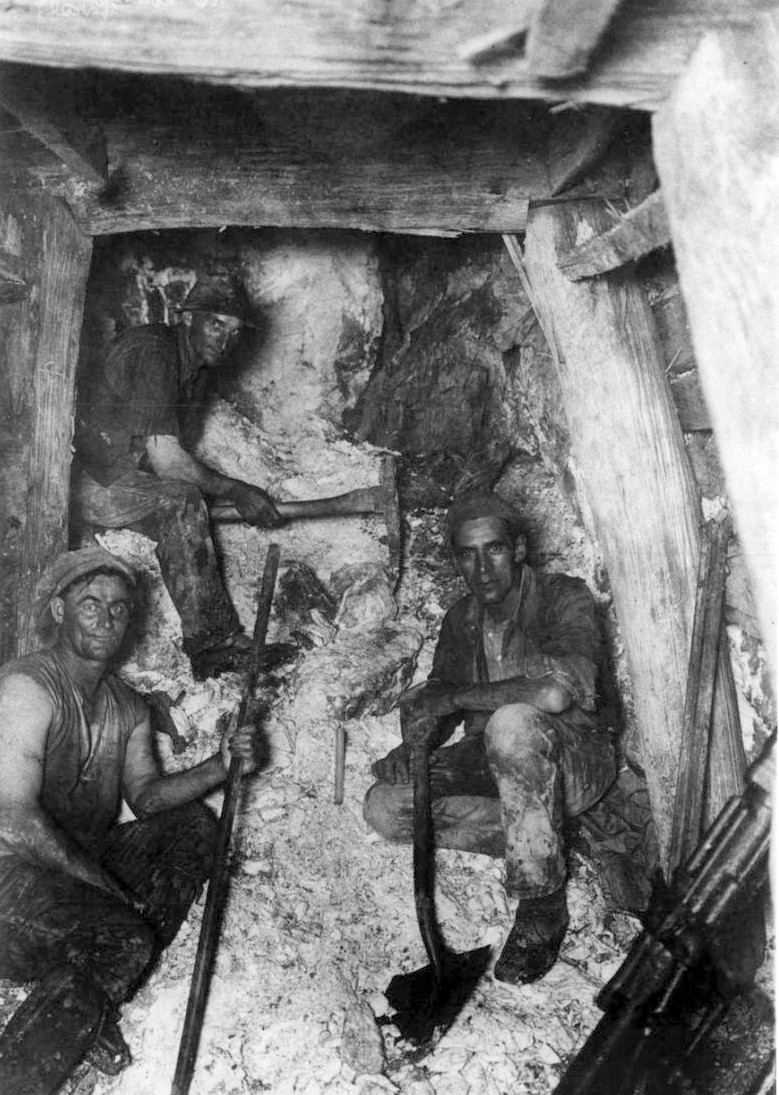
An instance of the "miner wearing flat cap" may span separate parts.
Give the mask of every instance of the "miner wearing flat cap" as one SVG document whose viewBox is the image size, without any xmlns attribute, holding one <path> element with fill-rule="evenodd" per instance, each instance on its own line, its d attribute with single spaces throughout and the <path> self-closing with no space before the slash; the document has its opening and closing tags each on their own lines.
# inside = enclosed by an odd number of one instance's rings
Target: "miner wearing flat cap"
<svg viewBox="0 0 779 1095">
<path fill-rule="evenodd" d="M 163 578 L 181 621 L 184 648 L 197 680 L 244 668 L 251 642 L 242 629 L 219 570 L 205 499 L 231 502 L 248 523 L 271 528 L 283 522 L 269 495 L 259 487 L 218 473 L 187 450 L 187 424 L 207 386 L 209 375 L 224 364 L 253 318 L 243 287 L 233 279 L 212 277 L 197 281 L 179 310 L 181 322 L 174 327 L 158 324 L 133 327 L 111 346 L 106 358 L 86 381 L 77 406 L 73 489 L 75 523 L 92 528 L 130 528 L 153 538 Z"/>
<path fill-rule="evenodd" d="M 0 666 L 0 977 L 36 984 L 0 1035 L 0 1091 L 39 1095 L 56 1091 L 85 1056 L 98 1068 L 112 1075 L 129 1063 L 129 1052 L 118 1027 L 118 1007 L 133 993 L 163 947 L 172 941 L 209 873 L 216 837 L 216 820 L 200 799 L 225 779 L 233 755 L 242 759 L 244 773 L 254 766 L 254 727 L 227 726 L 216 753 L 191 769 L 167 775 L 161 771 L 154 750 L 148 709 L 141 696 L 113 672 L 135 608 L 135 572 L 125 561 L 97 547 L 63 553 L 53 561 L 39 583 L 34 611 L 42 649 Z M 136 820 L 117 824 L 123 802 L 128 805 Z"/>
<path fill-rule="evenodd" d="M 447 514 L 448 533 L 456 567 L 469 592 L 445 614 L 429 680 L 401 696 L 401 744 L 372 766 L 378 780 L 367 793 L 364 809 L 367 822 L 389 841 L 410 842 L 413 838 L 413 801 L 409 742 L 421 734 L 429 746 L 432 807 L 437 846 L 505 857 L 507 895 L 518 901 L 515 919 L 494 970 L 495 978 L 513 984 L 531 983 L 544 976 L 555 963 L 568 924 L 563 822 L 595 805 L 614 781 L 616 773 L 614 740 L 598 709 L 598 679 L 604 652 L 594 599 L 582 580 L 560 574 L 546 574 L 526 564 L 526 544 L 515 511 L 493 491 L 475 491 L 454 500 Z M 461 722 L 465 732 L 453 745 L 444 745 Z"/>
</svg>

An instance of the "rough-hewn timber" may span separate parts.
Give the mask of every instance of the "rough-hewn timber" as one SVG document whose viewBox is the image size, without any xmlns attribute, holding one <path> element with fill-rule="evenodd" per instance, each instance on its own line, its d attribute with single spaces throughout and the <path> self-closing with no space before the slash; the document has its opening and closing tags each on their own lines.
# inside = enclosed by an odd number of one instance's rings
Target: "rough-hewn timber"
<svg viewBox="0 0 779 1095">
<path fill-rule="evenodd" d="M 20 81 L 12 70 L 0 70 L 0 104 L 16 117 L 18 121 L 65 165 L 77 183 L 101 185 L 107 181 L 107 170 L 104 141 L 101 148 L 95 136 L 66 102 L 59 97 L 47 96 L 41 86 L 36 86 L 32 80 Z M 46 81 L 38 81 L 45 87 Z"/>
<path fill-rule="evenodd" d="M 657 191 L 637 206 L 630 210 L 608 230 L 580 244 L 560 257 L 559 266 L 563 273 L 573 281 L 607 272 L 639 258 L 670 242 L 670 232 L 661 193 Z"/>
<path fill-rule="evenodd" d="M 574 202 L 531 209 L 526 240 L 526 258 L 535 308 L 557 356 L 572 447 L 573 470 L 592 518 L 593 533 L 606 561 L 632 682 L 645 767 L 663 856 L 667 858 L 676 778 L 698 560 L 700 505 L 684 442 L 664 374 L 665 365 L 651 311 L 641 286 L 629 271 L 621 271 L 585 282 L 571 283 L 557 267 L 558 257 L 582 231 L 597 234 L 611 223 L 608 214 L 594 202 Z M 725 684 L 719 679 L 714 734 L 731 734 L 720 693 Z"/>
<path fill-rule="evenodd" d="M 655 154 L 671 226 L 675 252 L 703 386 L 734 511 L 736 528 L 752 578 L 763 637 L 777 681 L 777 605 L 779 601 L 779 495 L 779 386 L 776 363 L 779 323 L 779 22 L 775 15 L 755 31 L 721 32 L 705 38 L 668 105 L 654 124 Z"/>
<path fill-rule="evenodd" d="M 72 414 L 74 381 L 86 283 L 91 253 L 91 241 L 81 233 L 64 204 L 45 194 L 3 199 L 0 208 L 0 247 L 16 256 L 30 290 L 26 299 L 0 307 L 0 354 L 4 362 L 0 375 L 0 462 L 4 477 L 0 500 L 0 662 L 30 648 L 32 641 L 31 610 L 34 582 L 50 554 L 65 548 L 73 419 Z"/>
<path fill-rule="evenodd" d="M 80 187 L 55 164 L 49 171 L 35 169 L 35 177 L 65 197 L 82 227 L 93 235 L 150 229 L 234 225 L 460 233 L 472 231 L 516 232 L 525 228 L 528 200 L 551 195 L 547 137 L 563 121 L 543 107 L 522 103 L 435 102 L 369 93 L 298 90 L 254 93 L 135 77 L 121 80 L 105 77 L 86 87 L 109 144 L 111 179 L 107 188 Z M 568 193 L 596 192 L 615 198 L 624 194 L 625 156 L 617 147 Z M 62 81 L 52 78 L 53 93 Z"/>
<path fill-rule="evenodd" d="M 586 73 L 596 50 L 614 17 L 622 0 L 544 0 L 533 17 L 528 34 L 527 51 L 529 71 L 540 80 L 566 80 Z"/>
<path fill-rule="evenodd" d="M 627 0 L 616 15 L 605 43 L 587 76 L 559 87 L 532 77 L 520 49 L 500 51 L 477 64 L 469 60 L 469 42 L 523 26 L 531 14 L 531 5 L 513 0 L 461 0 L 456 4 L 415 0 L 396 6 L 369 0 L 272 0 L 171 0 L 165 3 L 123 3 L 101 0 L 94 4 L 69 3 L 64 0 L 17 0 L 0 10 L 0 56 L 6 60 L 61 67 L 88 67 L 183 76 L 246 87 L 333 86 L 400 91 L 424 95 L 499 98 L 569 99 L 651 109 L 664 100 L 702 33 L 711 25 L 749 21 L 757 8 L 770 6 L 769 0 Z"/>
</svg>

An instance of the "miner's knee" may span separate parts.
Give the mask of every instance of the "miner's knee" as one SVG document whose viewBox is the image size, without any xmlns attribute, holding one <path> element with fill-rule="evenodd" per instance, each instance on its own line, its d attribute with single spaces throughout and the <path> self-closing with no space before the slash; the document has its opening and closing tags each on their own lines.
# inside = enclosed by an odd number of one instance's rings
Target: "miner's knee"
<svg viewBox="0 0 779 1095">
<path fill-rule="evenodd" d="M 501 707 L 492 714 L 485 728 L 485 745 L 488 755 L 492 758 L 509 757 L 515 764 L 521 756 L 536 755 L 549 755 L 554 747 L 553 737 L 547 721 L 542 712 L 529 704 L 517 703 Z"/>
<path fill-rule="evenodd" d="M 397 843 L 407 842 L 410 838 L 408 822 L 413 810 L 411 784 L 392 784 L 384 782 L 376 782 L 368 791 L 363 802 L 363 817 L 367 824 L 386 840 Z"/>
</svg>

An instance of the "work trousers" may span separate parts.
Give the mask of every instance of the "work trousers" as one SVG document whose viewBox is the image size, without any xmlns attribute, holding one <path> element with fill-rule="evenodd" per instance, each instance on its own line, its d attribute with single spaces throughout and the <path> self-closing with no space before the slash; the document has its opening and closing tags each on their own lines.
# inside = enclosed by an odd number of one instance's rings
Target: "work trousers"
<svg viewBox="0 0 779 1095">
<path fill-rule="evenodd" d="M 482 735 L 467 736 L 454 745 L 433 751 L 430 764 L 432 811 L 437 846 L 505 857 L 507 892 L 522 899 L 543 897 L 561 888 L 566 879 L 563 833 L 564 820 L 588 809 L 605 793 L 617 774 L 612 734 L 604 730 L 576 731 L 555 717 L 523 703 L 503 706 L 491 716 Z M 365 820 L 389 841 L 406 843 L 413 841 L 413 784 L 380 782 L 369 788 L 364 805 Z"/>
<path fill-rule="evenodd" d="M 108 487 L 103 487 L 81 469 L 74 475 L 73 502 L 76 517 L 80 523 L 109 529 L 128 528 L 148 536 L 156 542 L 156 552 L 162 576 L 181 621 L 185 652 L 189 655 L 196 654 L 240 630 L 239 620 L 222 581 L 210 529 L 207 507 L 199 488 L 184 481 L 163 479 L 141 471 L 128 472 Z"/>
<path fill-rule="evenodd" d="M 209 874 L 216 837 L 216 821 L 212 813 L 198 802 L 145 819 L 115 826 L 94 853 L 94 857 L 144 903 L 150 913 L 144 918 L 114 896 L 61 872 L 37 866 L 14 856 L 0 858 L 0 976 L 19 982 L 38 980 L 55 968 L 69 964 L 96 984 L 114 1005 L 130 996 L 160 950 L 172 940 Z"/>
</svg>

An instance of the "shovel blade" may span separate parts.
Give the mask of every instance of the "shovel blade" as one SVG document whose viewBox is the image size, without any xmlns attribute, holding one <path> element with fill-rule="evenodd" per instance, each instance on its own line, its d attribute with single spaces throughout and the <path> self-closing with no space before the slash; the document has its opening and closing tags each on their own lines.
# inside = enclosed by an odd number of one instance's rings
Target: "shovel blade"
<svg viewBox="0 0 779 1095">
<path fill-rule="evenodd" d="M 432 1046 L 452 1025 L 490 962 L 491 947 L 485 946 L 469 952 L 459 953 L 448 951 L 442 956 L 441 977 L 437 977 L 432 965 L 393 977 L 385 993 L 387 999 L 396 1012 L 391 1021 L 399 1030 L 402 1038 L 420 1047 Z"/>
</svg>

